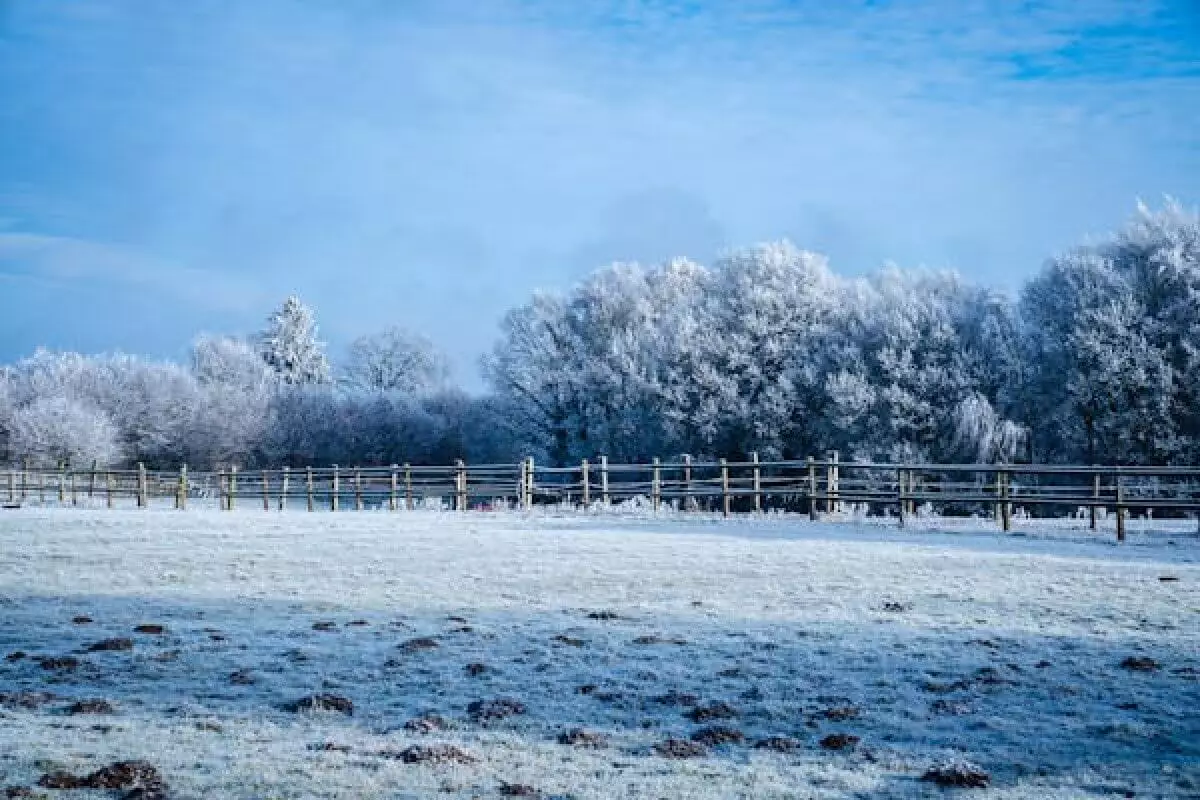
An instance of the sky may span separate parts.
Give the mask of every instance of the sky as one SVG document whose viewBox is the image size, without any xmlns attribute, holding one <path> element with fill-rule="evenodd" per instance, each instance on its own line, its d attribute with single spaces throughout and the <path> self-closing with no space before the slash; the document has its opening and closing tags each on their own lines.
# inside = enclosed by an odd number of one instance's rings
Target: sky
<svg viewBox="0 0 1200 800">
<path fill-rule="evenodd" d="M 42 347 L 95 352 L 117 350 L 181 359 L 197 332 L 248 333 L 291 292 L 313 305 L 334 358 L 354 337 L 398 324 L 430 337 L 449 354 L 461 384 L 480 388 L 477 360 L 495 341 L 501 316 L 539 290 L 564 291 L 587 273 L 614 260 L 653 263 L 681 254 L 707 264 L 732 248 L 780 238 L 826 254 L 840 274 L 865 274 L 885 264 L 956 269 L 970 280 L 1013 292 L 1053 254 L 1119 226 L 1142 200 L 1200 203 L 1200 3 L 1190 0 L 784 2 L 780 0 L 200 0 L 151 3 L 134 0 L 0 0 L 0 363 Z"/>
</svg>

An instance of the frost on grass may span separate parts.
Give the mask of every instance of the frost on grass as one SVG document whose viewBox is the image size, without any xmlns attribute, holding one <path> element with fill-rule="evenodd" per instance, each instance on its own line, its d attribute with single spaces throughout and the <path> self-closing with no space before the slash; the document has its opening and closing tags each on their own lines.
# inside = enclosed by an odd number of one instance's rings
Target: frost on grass
<svg viewBox="0 0 1200 800">
<path fill-rule="evenodd" d="M 178 797 L 393 797 L 399 785 L 412 796 L 765 797 L 926 796 L 942 787 L 1015 797 L 1196 796 L 1200 791 L 1200 747 L 1192 711 L 1200 701 L 1200 543 L 1189 537 L 1131 539 L 1125 547 L 1067 537 L 901 531 L 790 520 L 436 514 L 82 513 L 22 510 L 0 520 L 0 766 L 0 785 L 54 795 L 39 779 L 79 786 L 141 772 L 104 769 L 131 762 L 150 765 Z M 155 797 L 149 778 L 111 794 Z"/>
</svg>

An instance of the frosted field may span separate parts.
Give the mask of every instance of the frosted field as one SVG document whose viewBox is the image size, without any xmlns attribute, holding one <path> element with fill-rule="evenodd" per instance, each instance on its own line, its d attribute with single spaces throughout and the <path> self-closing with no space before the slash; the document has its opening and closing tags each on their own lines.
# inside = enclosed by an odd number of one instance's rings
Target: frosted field
<svg viewBox="0 0 1200 800">
<path fill-rule="evenodd" d="M 175 797 L 569 797 L 907 797 L 958 793 L 974 797 L 1200 797 L 1200 540 L 1188 529 L 1133 534 L 1124 546 L 1074 530 L 1009 538 L 990 531 L 952 533 L 788 520 L 608 517 L 433 512 L 341 514 L 25 510 L 0 512 L 0 717 L 0 786 L 29 786 L 52 797 L 115 797 L 93 790 L 37 789 L 40 776 L 60 769 L 82 776 L 116 760 L 145 759 L 158 769 Z M 962 758 L 990 773 L 990 788 L 945 790 L 920 779 L 931 766 Z M 353 714 L 287 708 L 319 692 L 353 701 Z M 666 758 L 655 746 L 700 734 L 694 757 Z M 463 759 L 429 759 L 412 745 L 454 745 Z M 103 699 L 110 713 L 70 713 L 73 702 Z M 838 733 L 860 738 L 840 749 L 824 747 Z M 164 633 L 134 633 L 143 625 L 163 625 Z"/>
</svg>

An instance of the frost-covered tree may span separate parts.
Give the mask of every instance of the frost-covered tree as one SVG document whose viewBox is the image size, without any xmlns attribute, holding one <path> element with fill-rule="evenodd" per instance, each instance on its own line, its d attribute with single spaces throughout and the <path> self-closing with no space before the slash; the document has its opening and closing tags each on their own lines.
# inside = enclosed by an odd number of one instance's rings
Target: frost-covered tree
<svg viewBox="0 0 1200 800">
<path fill-rule="evenodd" d="M 324 352 L 325 346 L 318 339 L 318 331 L 313 311 L 293 294 L 286 299 L 280 309 L 270 315 L 267 328 L 258 335 L 257 340 L 259 351 L 264 361 L 288 384 L 319 384 L 331 382 L 331 369 Z"/>
<path fill-rule="evenodd" d="M 1092 463 L 1158 463 L 1193 459 L 1200 454 L 1195 374 L 1200 364 L 1200 220 L 1170 201 L 1157 213 L 1141 205 L 1134 220 L 1115 236 L 1056 257 L 1024 289 L 1022 304 L 1030 378 L 1023 399 L 1038 422 L 1034 432 L 1038 459 L 1082 460 Z"/>
<path fill-rule="evenodd" d="M 529 304 L 508 312 L 501 325 L 502 335 L 493 352 L 481 362 L 485 375 L 495 390 L 519 416 L 515 422 L 528 446 L 538 452 L 545 453 L 555 464 L 562 465 L 573 459 L 573 442 L 577 441 L 581 425 L 588 412 L 587 388 L 581 382 L 576 355 L 582 347 L 569 323 L 566 304 L 561 297 L 537 292 Z"/>
<path fill-rule="evenodd" d="M 222 385 L 257 388 L 269 383 L 276 377 L 275 373 L 252 344 L 239 337 L 202 334 L 193 341 L 190 360 L 192 375 L 204 386 Z"/>
<path fill-rule="evenodd" d="M 363 391 L 394 391 L 409 395 L 427 395 L 445 388 L 449 375 L 448 362 L 429 339 L 395 326 L 378 333 L 357 338 L 350 345 L 346 360 L 341 369 L 341 383 L 350 388 Z"/>
<path fill-rule="evenodd" d="M 51 468 L 64 464 L 77 467 L 94 464 L 105 466 L 118 462 L 121 454 L 117 427 L 104 411 L 67 396 L 57 395 L 36 398 L 32 403 L 16 412 L 12 420 L 11 447 L 21 460 L 31 466 Z"/>
</svg>

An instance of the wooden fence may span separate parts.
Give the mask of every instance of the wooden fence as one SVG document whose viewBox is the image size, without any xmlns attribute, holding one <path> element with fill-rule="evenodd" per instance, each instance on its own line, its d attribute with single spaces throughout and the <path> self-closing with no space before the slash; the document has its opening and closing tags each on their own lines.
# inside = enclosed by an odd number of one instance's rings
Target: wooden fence
<svg viewBox="0 0 1200 800">
<path fill-rule="evenodd" d="M 236 467 L 207 472 L 132 469 L 9 469 L 0 473 L 0 499 L 9 507 L 29 502 L 114 506 L 119 502 L 145 508 L 164 498 L 180 510 L 199 500 L 225 510 L 255 506 L 267 510 L 411 510 L 434 499 L 459 511 L 504 504 L 526 509 L 548 504 L 592 506 L 642 497 L 655 512 L 666 503 L 674 508 L 729 514 L 773 510 L 805 513 L 812 519 L 853 508 L 865 513 L 894 515 L 900 526 L 924 508 L 941 514 L 992 517 L 1004 531 L 1010 531 L 1015 507 L 1044 518 L 1086 512 L 1090 527 L 1096 530 L 1098 515 L 1114 510 L 1117 540 L 1125 540 L 1127 514 L 1135 510 L 1177 518 L 1195 515 L 1200 526 L 1200 468 L 966 464 L 911 464 L 840 462 L 835 452 L 827 458 L 798 461 L 737 461 L 695 462 L 689 457 L 646 464 L 610 464 L 605 457 L 567 467 L 540 467 L 530 458 L 516 464 L 413 466 L 240 470 Z"/>
</svg>

